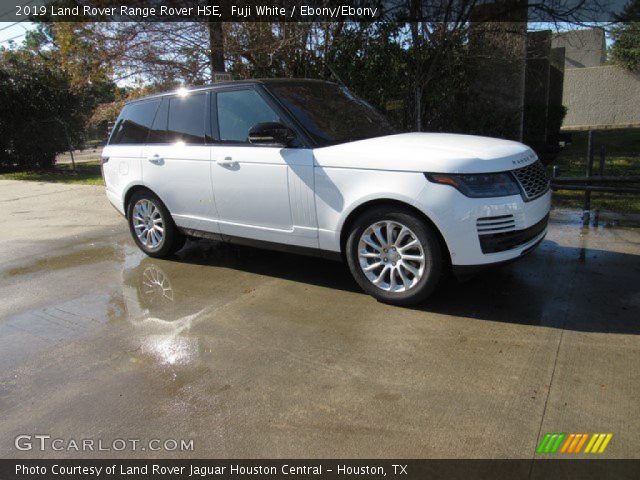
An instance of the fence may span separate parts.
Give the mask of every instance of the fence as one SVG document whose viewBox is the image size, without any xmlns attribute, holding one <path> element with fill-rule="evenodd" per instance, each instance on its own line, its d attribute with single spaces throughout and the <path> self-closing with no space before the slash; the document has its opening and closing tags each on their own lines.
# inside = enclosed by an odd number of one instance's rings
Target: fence
<svg viewBox="0 0 640 480">
<path fill-rule="evenodd" d="M 606 159 L 606 151 L 604 146 L 601 146 L 599 153 L 599 162 L 597 175 L 593 174 L 596 134 L 594 130 L 589 130 L 588 135 L 586 173 L 584 177 L 566 177 L 558 176 L 558 170 L 554 165 L 551 186 L 554 191 L 561 190 L 580 191 L 584 191 L 583 216 L 583 225 L 587 226 L 590 222 L 591 210 L 591 192 L 607 192 L 621 194 L 640 194 L 640 176 L 605 176 L 604 174 Z"/>
</svg>

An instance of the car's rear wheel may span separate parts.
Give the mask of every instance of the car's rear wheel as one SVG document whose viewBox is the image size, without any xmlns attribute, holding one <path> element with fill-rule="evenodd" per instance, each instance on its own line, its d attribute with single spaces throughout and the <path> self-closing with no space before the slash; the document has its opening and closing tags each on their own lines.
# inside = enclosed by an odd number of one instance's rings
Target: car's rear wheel
<svg viewBox="0 0 640 480">
<path fill-rule="evenodd" d="M 178 229 L 166 207 L 156 195 L 147 190 L 139 190 L 133 194 L 128 204 L 127 216 L 131 233 L 138 247 L 149 256 L 159 258 L 170 255 L 182 248 L 185 242 L 185 237 Z"/>
<path fill-rule="evenodd" d="M 435 231 L 426 221 L 408 210 L 393 206 L 381 206 L 367 211 L 354 223 L 346 243 L 346 257 L 352 273 L 357 282 L 366 292 L 385 303 L 408 306 L 422 303 L 433 291 L 441 280 L 444 262 L 442 248 Z"/>
</svg>

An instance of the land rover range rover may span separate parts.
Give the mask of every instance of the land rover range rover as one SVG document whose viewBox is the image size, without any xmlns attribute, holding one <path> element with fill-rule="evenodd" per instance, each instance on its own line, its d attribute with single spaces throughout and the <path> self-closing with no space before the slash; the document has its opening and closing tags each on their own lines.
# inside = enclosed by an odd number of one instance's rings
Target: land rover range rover
<svg viewBox="0 0 640 480">
<path fill-rule="evenodd" d="M 382 115 L 340 85 L 315 80 L 268 80 L 220 83 L 213 86 L 175 91 L 136 100 L 124 106 L 102 155 L 107 197 L 127 219 L 135 243 L 150 257 L 168 256 L 180 249 L 187 237 L 211 237 L 234 242 L 345 258 L 356 281 L 368 293 L 385 302 L 404 305 L 420 303 L 431 293 L 448 267 L 461 271 L 515 259 L 532 250 L 545 235 L 550 207 L 549 181 L 533 150 L 518 142 L 476 136 L 428 133 L 396 133 Z"/>
</svg>

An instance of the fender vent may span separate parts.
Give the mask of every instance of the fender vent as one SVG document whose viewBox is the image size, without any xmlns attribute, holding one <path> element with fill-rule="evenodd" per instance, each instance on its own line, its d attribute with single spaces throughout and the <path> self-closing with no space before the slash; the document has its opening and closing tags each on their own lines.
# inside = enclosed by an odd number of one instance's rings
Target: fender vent
<svg viewBox="0 0 640 480">
<path fill-rule="evenodd" d="M 478 218 L 476 222 L 477 230 L 479 235 L 491 234 L 515 230 L 515 221 L 513 215 L 501 215 L 498 216 Z"/>
</svg>

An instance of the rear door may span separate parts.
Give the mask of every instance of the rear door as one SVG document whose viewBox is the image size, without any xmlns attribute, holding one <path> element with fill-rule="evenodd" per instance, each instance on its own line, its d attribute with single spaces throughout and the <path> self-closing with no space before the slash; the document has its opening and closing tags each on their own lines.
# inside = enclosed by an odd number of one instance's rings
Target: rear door
<svg viewBox="0 0 640 480">
<path fill-rule="evenodd" d="M 154 120 L 142 160 L 143 180 L 161 199 L 166 205 L 178 226 L 215 233 L 219 232 L 210 174 L 210 148 L 207 144 L 207 137 L 206 133 L 209 129 L 209 94 L 205 92 L 187 92 L 183 94 L 163 97 Z"/>
</svg>

